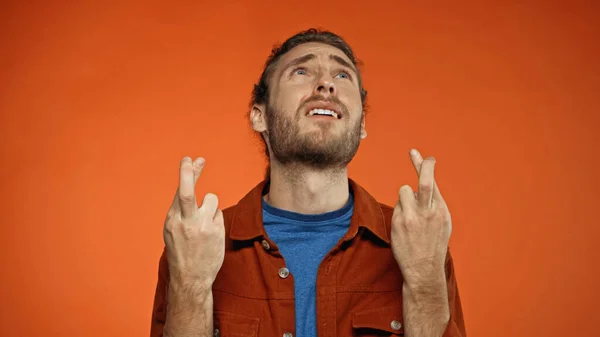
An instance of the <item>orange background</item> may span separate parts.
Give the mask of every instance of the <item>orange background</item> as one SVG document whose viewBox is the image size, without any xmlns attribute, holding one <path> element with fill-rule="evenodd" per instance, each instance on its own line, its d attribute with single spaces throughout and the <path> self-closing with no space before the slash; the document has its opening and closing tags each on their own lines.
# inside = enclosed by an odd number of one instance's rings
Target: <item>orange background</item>
<svg viewBox="0 0 600 337">
<path fill-rule="evenodd" d="M 217 192 L 224 207 L 233 204 L 261 179 L 265 161 L 245 119 L 251 89 L 273 44 L 308 26 L 321 26 L 345 36 L 364 63 L 364 81 L 370 93 L 371 114 L 367 118 L 368 138 L 363 142 L 349 172 L 383 203 L 394 204 L 399 186 L 407 182 L 415 186 L 416 179 L 407 154 L 411 146 L 437 158 L 436 177 L 453 215 L 454 231 L 451 241 L 469 336 L 598 336 L 599 302 L 599 146 L 600 38 L 598 2 L 499 4 L 475 2 L 446 4 L 420 1 L 314 2 L 226 2 L 108 4 L 104 2 L 54 5 L 6 1 L 0 7 L 1 221 L 0 336 L 147 336 L 162 239 L 162 224 L 177 185 L 179 159 L 185 155 L 207 157 L 207 165 L 197 193 Z"/>
</svg>

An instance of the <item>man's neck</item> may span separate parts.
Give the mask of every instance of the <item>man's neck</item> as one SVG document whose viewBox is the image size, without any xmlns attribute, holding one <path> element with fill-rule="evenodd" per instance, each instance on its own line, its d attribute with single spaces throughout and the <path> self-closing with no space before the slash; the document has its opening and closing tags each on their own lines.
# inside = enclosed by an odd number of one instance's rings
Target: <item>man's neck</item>
<svg viewBox="0 0 600 337">
<path fill-rule="evenodd" d="M 274 207 L 293 212 L 304 214 L 319 214 L 334 211 L 343 207 L 349 199 L 349 190 L 347 169 L 317 170 L 306 166 L 294 165 L 282 166 L 278 163 L 271 163 L 270 185 L 268 194 L 265 197 L 265 201 Z"/>
</svg>

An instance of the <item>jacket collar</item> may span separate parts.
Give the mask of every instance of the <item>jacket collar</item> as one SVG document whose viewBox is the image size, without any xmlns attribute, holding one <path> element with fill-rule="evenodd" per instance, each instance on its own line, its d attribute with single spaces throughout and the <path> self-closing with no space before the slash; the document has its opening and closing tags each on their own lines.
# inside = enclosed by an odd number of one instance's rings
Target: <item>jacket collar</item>
<svg viewBox="0 0 600 337">
<path fill-rule="evenodd" d="M 250 240 L 260 237 L 267 236 L 263 226 L 262 211 L 262 204 L 263 190 L 269 181 L 265 180 L 257 185 L 247 194 L 240 200 L 234 208 L 234 212 L 231 224 L 230 238 L 234 240 Z M 367 191 L 350 178 L 348 180 L 354 194 L 354 209 L 349 230 L 343 239 L 348 240 L 355 236 L 360 227 L 364 227 L 388 244 L 390 243 L 390 238 L 381 206 Z"/>
</svg>

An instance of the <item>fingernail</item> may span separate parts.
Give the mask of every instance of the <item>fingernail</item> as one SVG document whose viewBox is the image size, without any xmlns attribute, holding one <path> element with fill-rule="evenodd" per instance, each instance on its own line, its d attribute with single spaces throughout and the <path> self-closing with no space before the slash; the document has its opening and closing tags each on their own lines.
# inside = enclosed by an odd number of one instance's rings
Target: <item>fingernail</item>
<svg viewBox="0 0 600 337">
<path fill-rule="evenodd" d="M 410 151 L 410 155 L 413 156 L 417 156 L 418 152 L 416 149 L 411 149 Z"/>
<path fill-rule="evenodd" d="M 195 160 L 197 161 L 195 162 L 197 166 L 201 166 L 204 165 L 205 161 L 205 159 L 203 158 L 199 158 Z"/>
</svg>

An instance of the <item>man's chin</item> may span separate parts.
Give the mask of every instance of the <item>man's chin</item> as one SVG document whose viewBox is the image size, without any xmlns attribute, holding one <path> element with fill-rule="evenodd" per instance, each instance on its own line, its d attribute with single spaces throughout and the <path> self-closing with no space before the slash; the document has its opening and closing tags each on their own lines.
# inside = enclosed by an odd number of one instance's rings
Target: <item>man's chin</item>
<svg viewBox="0 0 600 337">
<path fill-rule="evenodd" d="M 336 148 L 338 147 L 333 142 L 321 141 L 314 141 L 316 142 L 305 143 L 305 145 L 302 149 L 306 152 L 313 153 L 316 155 L 328 155 L 328 154 L 337 152 Z"/>
<path fill-rule="evenodd" d="M 304 135 L 302 142 L 308 147 L 323 149 L 325 149 L 336 146 L 341 140 L 339 135 L 335 135 L 334 133 L 327 130 L 320 130 Z"/>
</svg>

